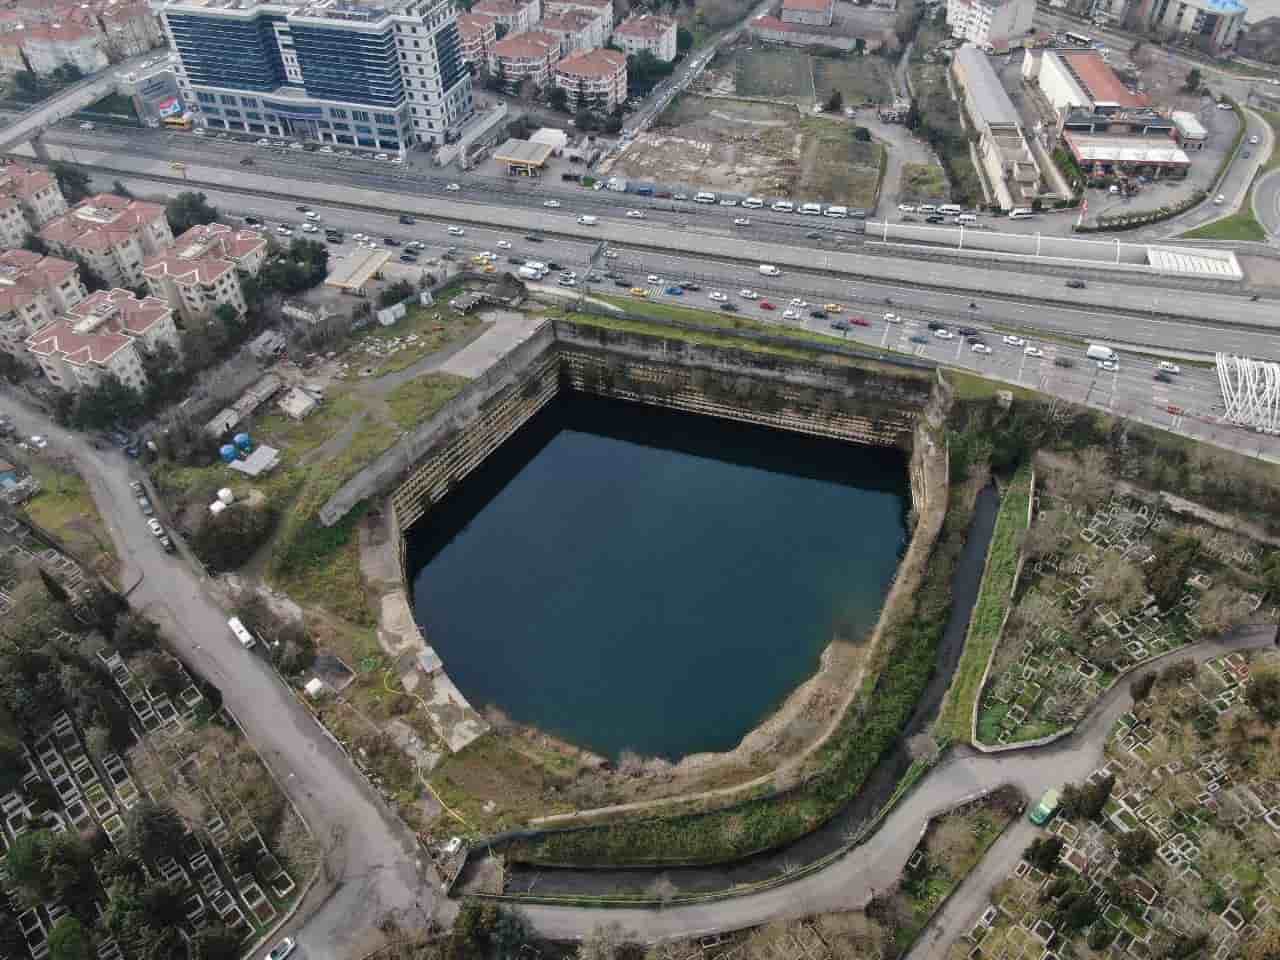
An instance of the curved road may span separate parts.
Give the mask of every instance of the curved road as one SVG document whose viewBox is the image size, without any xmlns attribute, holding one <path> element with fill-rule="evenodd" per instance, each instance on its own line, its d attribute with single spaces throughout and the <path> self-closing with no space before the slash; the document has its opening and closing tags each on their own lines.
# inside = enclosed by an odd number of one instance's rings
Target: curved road
<svg viewBox="0 0 1280 960">
<path fill-rule="evenodd" d="M 1267 172 L 1256 183 L 1252 199 L 1254 216 L 1267 232 L 1270 240 L 1274 243 L 1280 236 L 1280 167 Z"/>
</svg>

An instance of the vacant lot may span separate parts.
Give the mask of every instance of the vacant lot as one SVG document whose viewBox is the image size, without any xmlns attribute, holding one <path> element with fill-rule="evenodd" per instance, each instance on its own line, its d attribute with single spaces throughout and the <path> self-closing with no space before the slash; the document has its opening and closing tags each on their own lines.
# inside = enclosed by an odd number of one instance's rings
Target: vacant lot
<svg viewBox="0 0 1280 960">
<path fill-rule="evenodd" d="M 696 187 L 777 198 L 836 202 L 859 207 L 870 206 L 878 179 L 881 150 L 878 145 L 856 140 L 854 126 L 841 120 L 804 116 L 793 107 L 729 99 L 685 95 L 661 116 L 656 130 L 640 138 L 622 157 L 614 170 L 670 186 Z"/>
<path fill-rule="evenodd" d="M 903 164 L 900 200 L 911 202 L 946 199 L 948 195 L 945 171 L 936 164 Z"/>
<path fill-rule="evenodd" d="M 736 49 L 731 56 L 737 95 L 747 97 L 785 98 L 812 103 L 814 98 L 813 80 L 809 56 L 800 50 L 754 47 Z"/>
<path fill-rule="evenodd" d="M 892 100 L 892 68 L 889 62 L 880 56 L 868 55 L 843 58 L 814 58 L 812 65 L 818 102 L 826 102 L 835 90 L 840 92 L 846 105 L 852 106 L 869 102 L 879 103 Z"/>
</svg>

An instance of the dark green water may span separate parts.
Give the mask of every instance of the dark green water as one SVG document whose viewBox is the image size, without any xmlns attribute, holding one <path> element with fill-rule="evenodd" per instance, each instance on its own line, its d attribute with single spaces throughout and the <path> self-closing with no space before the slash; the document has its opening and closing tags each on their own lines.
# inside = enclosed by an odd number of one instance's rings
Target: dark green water
<svg viewBox="0 0 1280 960">
<path fill-rule="evenodd" d="M 821 651 L 836 635 L 859 638 L 873 625 L 906 541 L 907 477 L 903 454 L 571 394 L 549 405 L 408 534 L 408 560 L 417 620 L 454 681 L 476 707 L 495 703 L 510 716 L 612 757 L 626 749 L 675 759 L 690 753 L 730 749 L 817 667 Z"/>
</svg>

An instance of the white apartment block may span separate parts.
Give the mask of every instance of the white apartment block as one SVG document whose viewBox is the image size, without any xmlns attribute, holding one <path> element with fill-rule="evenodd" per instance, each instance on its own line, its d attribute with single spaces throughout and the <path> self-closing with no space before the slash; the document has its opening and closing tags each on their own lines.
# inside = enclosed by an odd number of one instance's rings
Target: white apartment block
<svg viewBox="0 0 1280 960">
<path fill-rule="evenodd" d="M 94 293 L 73 307 L 62 318 L 42 328 L 27 340 L 27 346 L 51 384 L 69 392 L 97 386 L 108 376 L 114 376 L 127 386 L 140 391 L 147 385 L 140 350 L 155 351 L 163 342 L 177 351 L 179 342 L 173 311 L 165 301 L 150 297 L 139 299 L 128 290 L 115 289 Z"/>
<path fill-rule="evenodd" d="M 496 19 L 486 14 L 469 13 L 459 15 L 457 23 L 461 42 L 461 51 L 463 59 L 466 63 L 480 67 L 487 66 L 491 49 L 496 42 Z"/>
<path fill-rule="evenodd" d="M 609 41 L 615 27 L 615 20 L 613 6 L 613 0 L 545 0 L 543 7 L 544 15 L 550 16 L 559 15 L 576 10 L 587 13 L 594 13 L 600 16 L 602 20 L 601 29 L 605 44 Z"/>
<path fill-rule="evenodd" d="M 88 295 L 79 277 L 76 264 L 66 260 L 45 256 L 23 249 L 13 249 L 0 252 L 0 349 L 26 363 L 32 360 L 26 348 L 26 338 L 72 308 Z"/>
<path fill-rule="evenodd" d="M 515 92 L 525 81 L 544 89 L 551 81 L 552 69 L 560 58 L 561 53 L 559 39 L 550 34 L 539 31 L 527 31 L 508 36 L 496 42 L 491 50 L 489 68 L 491 74 L 502 78 L 506 90 Z"/>
<path fill-rule="evenodd" d="M 660 60 L 667 62 L 673 61 L 677 54 L 677 23 L 670 18 L 643 14 L 630 17 L 617 26 L 613 34 L 614 42 L 630 56 L 647 51 Z"/>
<path fill-rule="evenodd" d="M 247 310 L 238 274 L 256 275 L 265 259 L 268 246 L 266 236 L 251 230 L 234 230 L 222 223 L 194 227 L 175 239 L 173 247 L 146 260 L 143 270 L 150 294 L 165 300 L 187 320 L 208 318 L 219 306 L 228 305 L 241 315 Z"/>
<path fill-rule="evenodd" d="M 566 91 L 570 110 L 585 108 L 607 113 L 627 98 L 627 60 L 625 54 L 615 50 L 599 48 L 575 54 L 560 61 L 555 68 L 555 84 Z"/>
<path fill-rule="evenodd" d="M 480 0 L 472 6 L 471 13 L 493 17 L 496 26 L 507 35 L 524 32 L 534 28 L 543 17 L 540 0 Z"/>
<path fill-rule="evenodd" d="M 1003 42 L 1011 42 L 1024 36 L 1032 28 L 1032 19 L 1035 8 L 1035 0 L 947 0 L 947 23 L 953 35 L 982 47 Z"/>
<path fill-rule="evenodd" d="M 28 167 L 20 163 L 12 162 L 0 167 L 0 245 L 11 247 L 22 246 L 28 233 L 38 229 L 54 217 L 66 212 L 67 205 L 56 179 L 45 170 Z"/>
<path fill-rule="evenodd" d="M 90 268 L 112 286 L 136 287 L 144 281 L 143 269 L 146 258 L 158 254 L 174 242 L 163 206 L 143 201 L 125 199 L 113 194 L 101 194 L 87 199 L 68 212 L 46 224 L 38 233 L 53 251 L 67 257 L 82 256 Z"/>
<path fill-rule="evenodd" d="M 42 76 L 48 75 L 64 65 L 71 65 L 87 76 L 105 68 L 110 63 L 104 48 L 103 36 L 97 27 L 71 22 L 43 25 L 26 26 L 22 32 L 22 49 L 33 73 Z"/>
<path fill-rule="evenodd" d="M 545 17 L 538 25 L 539 31 L 551 34 L 560 41 L 562 55 L 593 49 L 604 45 L 603 34 L 603 19 L 597 14 L 577 10 Z"/>
</svg>

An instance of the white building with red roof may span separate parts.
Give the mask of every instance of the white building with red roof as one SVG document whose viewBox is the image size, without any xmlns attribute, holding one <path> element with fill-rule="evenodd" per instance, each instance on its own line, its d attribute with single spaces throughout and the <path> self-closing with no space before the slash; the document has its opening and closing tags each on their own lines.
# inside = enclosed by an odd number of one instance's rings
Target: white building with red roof
<svg viewBox="0 0 1280 960">
<path fill-rule="evenodd" d="M 555 84 L 566 91 L 570 110 L 588 108 L 607 113 L 627 98 L 627 59 L 623 52 L 599 47 L 593 50 L 577 53 L 560 61 L 555 68 Z"/>
<path fill-rule="evenodd" d="M 601 27 L 603 39 L 606 44 L 614 31 L 615 21 L 613 6 L 613 0 L 546 0 L 543 4 L 543 12 L 545 16 L 556 16 L 573 11 L 578 11 L 595 14 L 600 16 L 602 23 Z"/>
<path fill-rule="evenodd" d="M 153 296 L 164 299 L 186 319 L 206 318 L 222 305 L 228 305 L 242 315 L 246 306 L 238 274 L 257 275 L 265 258 L 268 245 L 265 235 L 249 230 L 235 230 L 227 225 L 215 223 L 192 228 L 177 238 L 172 247 L 147 259 L 143 269 L 148 289 Z"/>
<path fill-rule="evenodd" d="M 28 337 L 82 301 L 88 295 L 74 262 L 46 256 L 24 249 L 0 251 L 0 349 L 24 362 L 32 360 L 25 346 Z"/>
<path fill-rule="evenodd" d="M 104 38 L 98 26 L 77 22 L 57 22 L 27 26 L 21 33 L 22 48 L 31 70 L 38 75 L 45 76 L 65 65 L 72 65 L 83 74 L 88 75 L 103 69 L 110 64 L 104 49 Z"/>
<path fill-rule="evenodd" d="M 509 35 L 495 43 L 490 53 L 489 71 L 492 75 L 501 77 L 506 90 L 515 91 L 526 81 L 538 87 L 544 87 L 550 82 L 552 69 L 561 56 L 560 40 L 549 33 L 534 30 Z"/>
<path fill-rule="evenodd" d="M 28 233 L 41 227 L 51 219 L 66 212 L 67 204 L 55 178 L 46 170 L 12 162 L 0 167 L 0 246 L 17 247 L 23 244 Z"/>
<path fill-rule="evenodd" d="M 112 286 L 136 287 L 144 281 L 143 269 L 146 258 L 158 254 L 174 242 L 163 205 L 120 197 L 113 194 L 100 194 L 83 201 L 70 211 L 46 224 L 38 233 L 54 252 L 70 257 L 82 256 L 90 268 Z"/>
<path fill-rule="evenodd" d="M 628 18 L 618 25 L 613 34 L 614 42 L 629 55 L 635 55 L 647 51 L 660 60 L 671 63 L 677 55 L 677 25 L 673 19 L 654 15 L 643 14 Z"/>
<path fill-rule="evenodd" d="M 532 29 L 543 17 L 540 0 L 478 0 L 472 7 L 470 12 L 474 14 L 483 14 L 494 18 L 495 24 L 503 33 L 514 34 Z"/>
<path fill-rule="evenodd" d="M 52 384 L 69 392 L 99 385 L 107 376 L 115 376 L 122 384 L 137 390 L 143 389 L 147 381 L 142 365 L 141 351 L 155 351 L 163 342 L 177 351 L 179 344 L 173 311 L 165 301 L 152 297 L 138 298 L 127 289 L 95 292 L 70 310 L 61 318 L 41 328 L 26 341 L 28 349 Z"/>
<path fill-rule="evenodd" d="M 834 13 L 834 0 L 783 0 L 780 15 L 780 20 L 785 23 L 802 24 L 814 26 L 829 26 L 833 23 Z"/>
<path fill-rule="evenodd" d="M 571 10 L 563 13 L 545 16 L 538 25 L 539 30 L 557 37 L 560 41 L 562 55 L 593 49 L 604 45 L 603 20 L 598 13 L 579 10 Z"/>
<path fill-rule="evenodd" d="M 461 42 L 461 52 L 464 62 L 478 66 L 487 66 L 489 59 L 489 53 L 496 41 L 496 20 L 492 15 L 473 13 L 458 14 L 457 25 Z"/>
</svg>

